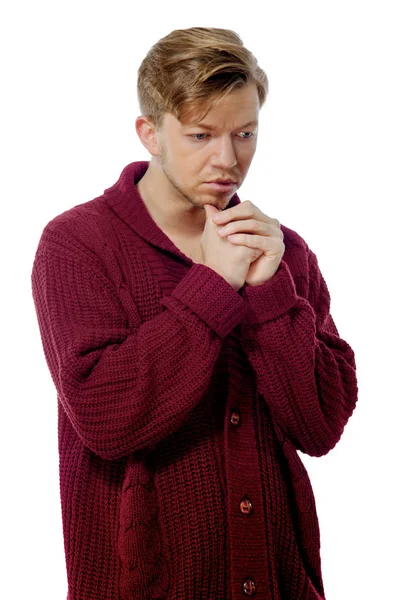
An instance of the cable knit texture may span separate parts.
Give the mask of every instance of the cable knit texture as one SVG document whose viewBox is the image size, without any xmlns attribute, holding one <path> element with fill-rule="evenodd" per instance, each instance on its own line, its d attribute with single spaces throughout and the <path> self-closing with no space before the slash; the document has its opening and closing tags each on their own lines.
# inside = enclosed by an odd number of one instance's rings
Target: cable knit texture
<svg viewBox="0 0 400 600">
<path fill-rule="evenodd" d="M 115 185 L 93 200 L 76 206 L 51 220 L 43 230 L 33 265 L 32 289 L 44 351 L 58 397 L 60 487 L 69 600 L 240 600 L 252 594 L 263 600 L 320 600 L 325 598 L 321 572 L 319 524 L 310 480 L 297 450 L 316 457 L 328 453 L 339 440 L 356 403 L 357 385 L 353 350 L 340 337 L 330 314 L 330 297 L 314 254 L 298 234 L 283 225 L 285 252 L 275 277 L 261 285 L 234 290 L 218 273 L 184 255 L 153 221 L 135 185 L 149 168 L 147 160 L 128 164 Z M 236 194 L 229 206 L 241 202 Z"/>
</svg>

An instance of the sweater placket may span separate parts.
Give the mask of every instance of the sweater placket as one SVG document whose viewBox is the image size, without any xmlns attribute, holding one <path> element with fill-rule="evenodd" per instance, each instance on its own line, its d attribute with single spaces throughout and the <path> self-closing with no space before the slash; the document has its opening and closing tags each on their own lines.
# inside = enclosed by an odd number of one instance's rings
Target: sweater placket
<svg viewBox="0 0 400 600">
<path fill-rule="evenodd" d="M 249 366 L 236 338 L 232 335 L 229 351 L 229 373 L 230 373 L 224 432 L 227 497 L 228 529 L 230 558 L 230 577 L 232 600 L 238 600 L 252 596 L 272 600 L 270 589 L 270 572 L 267 553 L 266 526 L 264 517 L 260 470 L 254 424 L 253 407 L 255 392 Z"/>
</svg>

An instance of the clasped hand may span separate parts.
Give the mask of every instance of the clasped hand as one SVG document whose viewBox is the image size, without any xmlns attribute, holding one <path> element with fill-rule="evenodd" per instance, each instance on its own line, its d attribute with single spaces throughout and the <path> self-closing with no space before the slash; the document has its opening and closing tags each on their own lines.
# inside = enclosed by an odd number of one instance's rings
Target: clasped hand
<svg viewBox="0 0 400 600">
<path fill-rule="evenodd" d="M 283 233 L 278 220 L 267 216 L 250 201 L 246 200 L 231 208 L 221 211 L 212 205 L 205 205 L 206 218 L 211 218 L 216 225 L 221 226 L 217 233 L 221 238 L 225 238 L 230 243 L 245 246 L 251 249 L 260 251 L 258 257 L 250 265 L 246 278 L 245 283 L 251 286 L 259 285 L 272 278 L 279 266 L 285 249 Z"/>
</svg>

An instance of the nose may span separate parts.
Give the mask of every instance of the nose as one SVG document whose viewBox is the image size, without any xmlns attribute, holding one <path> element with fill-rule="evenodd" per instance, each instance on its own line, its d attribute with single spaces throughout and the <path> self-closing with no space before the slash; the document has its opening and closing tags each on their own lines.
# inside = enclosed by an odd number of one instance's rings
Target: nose
<svg viewBox="0 0 400 600">
<path fill-rule="evenodd" d="M 215 144 L 213 148 L 212 159 L 212 167 L 223 169 L 227 171 L 236 165 L 237 163 L 236 153 L 232 139 L 230 135 L 226 135 L 219 138 L 215 138 Z"/>
</svg>

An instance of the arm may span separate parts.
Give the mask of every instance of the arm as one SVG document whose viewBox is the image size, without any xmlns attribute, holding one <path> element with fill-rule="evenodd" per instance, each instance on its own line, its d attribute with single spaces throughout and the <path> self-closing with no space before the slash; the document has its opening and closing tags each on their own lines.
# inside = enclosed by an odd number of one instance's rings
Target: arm
<svg viewBox="0 0 400 600">
<path fill-rule="evenodd" d="M 309 288 L 305 298 L 298 295 L 287 263 L 282 259 L 278 270 L 272 278 L 259 286 L 246 286 L 242 291 L 242 296 L 249 305 L 249 315 L 241 329 L 243 346 L 256 374 L 258 391 L 264 398 L 277 422 L 283 431 L 302 452 L 315 456 L 326 454 L 339 440 L 346 424 L 354 409 L 357 398 L 357 386 L 354 355 L 349 345 L 341 339 L 330 314 L 330 296 L 325 282 L 320 272 L 315 254 L 308 249 Z"/>
<path fill-rule="evenodd" d="M 82 442 L 95 453 L 106 459 L 116 459 L 135 451 L 152 446 L 179 428 L 202 398 L 209 384 L 215 363 L 221 348 L 222 340 L 243 318 L 246 308 L 244 301 L 230 285 L 210 269 L 202 265 L 194 265 L 176 287 L 171 296 L 162 299 L 162 312 L 145 322 L 140 322 L 133 300 L 126 289 L 117 289 L 95 257 L 80 247 L 80 242 L 58 235 L 47 235 L 45 229 L 37 251 L 32 272 L 32 290 L 45 356 L 62 405 Z"/>
</svg>

